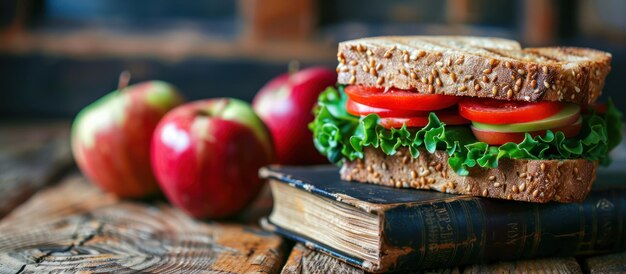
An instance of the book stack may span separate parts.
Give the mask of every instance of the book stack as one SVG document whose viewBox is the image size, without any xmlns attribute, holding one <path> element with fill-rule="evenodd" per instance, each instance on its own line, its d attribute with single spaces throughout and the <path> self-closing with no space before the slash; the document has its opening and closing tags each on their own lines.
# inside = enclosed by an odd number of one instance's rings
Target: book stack
<svg viewBox="0 0 626 274">
<path fill-rule="evenodd" d="M 430 191 L 420 191 L 343 181 L 338 178 L 338 168 L 334 166 L 302 167 L 275 167 L 262 168 L 261 175 L 269 181 L 274 199 L 274 207 L 270 216 L 262 221 L 262 227 L 304 244 L 308 247 L 337 258 L 352 265 L 374 272 L 439 268 L 496 261 L 543 257 L 588 255 L 612 252 L 626 248 L 626 187 L 599 183 L 582 203 L 554 203 L 542 204 L 454 195 Z"/>
</svg>

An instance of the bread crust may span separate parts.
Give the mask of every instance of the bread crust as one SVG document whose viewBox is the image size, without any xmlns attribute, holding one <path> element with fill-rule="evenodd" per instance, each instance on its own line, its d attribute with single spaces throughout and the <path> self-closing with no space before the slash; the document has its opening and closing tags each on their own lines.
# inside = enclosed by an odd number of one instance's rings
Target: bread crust
<svg viewBox="0 0 626 274">
<path fill-rule="evenodd" d="M 583 201 L 590 190 L 596 176 L 597 162 L 582 159 L 564 160 L 537 160 L 515 159 L 500 159 L 498 168 L 493 169 L 476 167 L 470 169 L 469 176 L 461 176 L 455 173 L 447 163 L 448 157 L 446 151 L 437 151 L 432 154 L 422 149 L 418 158 L 413 158 L 406 149 L 399 150 L 396 155 L 390 156 L 375 148 L 364 148 L 364 158 L 353 161 L 345 160 L 339 174 L 343 180 L 377 184 L 401 188 L 428 189 L 448 193 L 541 203 L 553 201 L 566 203 Z"/>
<path fill-rule="evenodd" d="M 515 41 L 494 38 L 435 36 L 414 36 L 396 37 L 390 36 L 358 39 L 340 43 L 338 50 L 338 80 L 339 84 L 354 85 L 375 86 L 387 88 L 414 89 L 421 93 L 426 93 L 525 101 L 556 101 L 586 104 L 595 102 L 600 95 L 607 75 L 610 70 L 611 54 L 593 49 L 566 47 L 520 49 Z"/>
</svg>

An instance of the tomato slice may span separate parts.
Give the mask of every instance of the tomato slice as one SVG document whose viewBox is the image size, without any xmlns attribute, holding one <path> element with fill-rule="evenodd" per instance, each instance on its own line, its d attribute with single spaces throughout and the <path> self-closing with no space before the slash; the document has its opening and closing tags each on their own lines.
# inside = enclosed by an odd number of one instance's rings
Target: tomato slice
<svg viewBox="0 0 626 274">
<path fill-rule="evenodd" d="M 384 127 L 388 129 L 395 128 L 401 128 L 405 123 L 407 127 L 418 127 L 420 128 L 426 126 L 428 123 L 428 114 L 425 115 L 409 117 L 395 118 L 389 117 L 380 119 L 380 124 Z M 470 121 L 460 116 L 457 111 L 453 107 L 448 109 L 436 112 L 435 113 L 439 119 L 441 121 L 447 125 L 460 125 L 469 124 Z"/>
<path fill-rule="evenodd" d="M 529 122 L 543 119 L 551 116 L 559 112 L 563 109 L 564 105 L 558 102 L 545 102 L 547 101 L 533 103 L 529 102 L 508 101 L 489 99 L 465 98 L 459 102 L 459 109 L 461 116 L 472 121 L 488 124 L 508 124 Z"/>
<path fill-rule="evenodd" d="M 525 137 L 525 132 L 503 132 L 484 130 L 476 128 L 473 125 L 471 128 L 477 140 L 484 142 L 491 145 L 500 145 L 504 144 L 508 142 L 519 143 L 523 141 Z M 562 131 L 567 138 L 575 136 L 580 132 L 582 124 L 582 117 L 580 117 L 575 123 L 568 125 L 558 127 L 551 129 L 554 132 Z M 537 131 L 529 132 L 533 137 L 539 135 L 544 135 L 547 130 L 539 130 Z"/>
<path fill-rule="evenodd" d="M 428 116 L 428 112 L 424 111 L 393 109 L 381 108 L 373 107 L 355 102 L 349 98 L 346 103 L 346 108 L 347 112 L 353 115 L 358 116 L 366 116 L 370 114 L 376 114 L 380 117 L 403 117 L 424 116 Z"/>
<path fill-rule="evenodd" d="M 386 91 L 382 88 L 350 85 L 346 87 L 345 91 L 349 98 L 355 102 L 378 108 L 428 111 L 439 110 L 449 107 L 457 103 L 460 99 L 460 97 L 446 95 L 432 94 L 424 94 L 410 91 L 391 88 Z"/>
</svg>

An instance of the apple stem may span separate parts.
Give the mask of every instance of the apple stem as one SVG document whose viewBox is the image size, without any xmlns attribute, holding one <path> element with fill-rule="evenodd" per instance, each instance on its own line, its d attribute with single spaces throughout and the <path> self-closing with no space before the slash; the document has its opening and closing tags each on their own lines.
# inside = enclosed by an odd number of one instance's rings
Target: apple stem
<svg viewBox="0 0 626 274">
<path fill-rule="evenodd" d="M 291 76 L 292 75 L 296 73 L 299 71 L 300 64 L 298 60 L 291 60 L 288 65 L 288 72 Z"/>
<path fill-rule="evenodd" d="M 125 70 L 121 72 L 118 79 L 118 90 L 121 91 L 127 87 L 130 81 L 131 77 L 131 75 L 129 71 Z"/>
<path fill-rule="evenodd" d="M 300 64 L 298 60 L 291 60 L 288 65 L 288 72 L 289 76 L 288 78 L 288 82 L 292 82 L 291 81 L 292 76 L 296 74 L 299 70 Z"/>
</svg>

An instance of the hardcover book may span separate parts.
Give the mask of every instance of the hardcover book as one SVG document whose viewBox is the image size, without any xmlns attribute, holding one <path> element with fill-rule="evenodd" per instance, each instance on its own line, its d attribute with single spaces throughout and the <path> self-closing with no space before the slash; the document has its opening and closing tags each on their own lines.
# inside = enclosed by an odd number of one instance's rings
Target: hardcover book
<svg viewBox="0 0 626 274">
<path fill-rule="evenodd" d="M 269 181 L 274 199 L 274 208 L 269 218 L 262 221 L 264 227 L 316 250 L 328 254 L 348 263 L 372 272 L 437 268 L 488 262 L 496 260 L 511 260 L 550 256 L 573 256 L 609 252 L 623 249 L 626 245 L 626 188 L 598 183 L 584 202 L 566 204 L 556 203 L 540 204 L 445 194 L 437 192 L 393 188 L 376 185 L 355 183 L 340 180 L 336 166 L 300 167 L 285 167 L 274 166 L 261 169 L 260 175 Z"/>
</svg>

